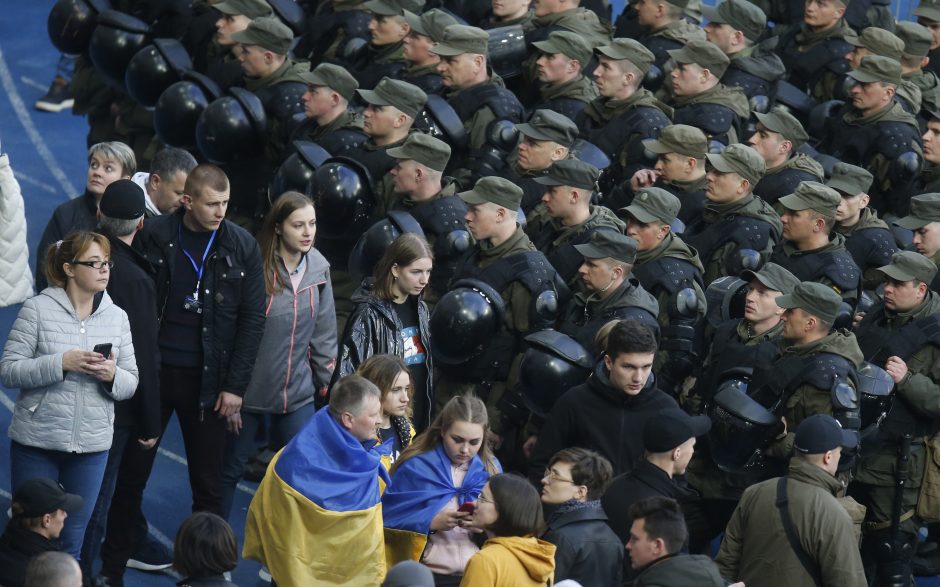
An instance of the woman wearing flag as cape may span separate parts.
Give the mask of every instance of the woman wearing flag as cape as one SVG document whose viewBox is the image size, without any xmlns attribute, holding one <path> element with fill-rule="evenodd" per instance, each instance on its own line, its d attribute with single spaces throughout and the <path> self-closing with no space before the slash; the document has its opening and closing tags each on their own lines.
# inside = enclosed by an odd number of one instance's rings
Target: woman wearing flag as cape
<svg viewBox="0 0 940 587">
<path fill-rule="evenodd" d="M 437 585 L 458 585 L 466 563 L 479 549 L 471 538 L 474 531 L 469 525 L 471 506 L 477 499 L 490 476 L 501 472 L 500 464 L 492 454 L 487 437 L 489 432 L 486 408 L 483 401 L 473 396 L 456 396 L 449 401 L 427 431 L 417 437 L 393 465 L 391 472 L 392 482 L 382 501 L 385 528 L 386 556 L 389 565 L 405 560 L 419 560 L 434 572 Z"/>
<path fill-rule="evenodd" d="M 271 462 L 266 474 L 251 503 L 246 522 L 243 556 L 260 561 L 268 567 L 275 581 L 283 587 L 333 585 L 355 587 L 380 584 L 386 571 L 380 498 L 380 479 L 387 485 L 389 480 L 376 439 L 376 429 L 381 423 L 380 391 L 374 384 L 359 376 L 347 376 L 333 387 L 328 408 L 320 410 Z"/>
</svg>

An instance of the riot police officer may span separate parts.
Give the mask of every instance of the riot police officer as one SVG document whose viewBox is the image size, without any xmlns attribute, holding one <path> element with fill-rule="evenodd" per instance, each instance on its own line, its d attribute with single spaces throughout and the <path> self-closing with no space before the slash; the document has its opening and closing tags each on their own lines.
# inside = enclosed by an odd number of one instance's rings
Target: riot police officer
<svg viewBox="0 0 940 587">
<path fill-rule="evenodd" d="M 613 212 L 604 206 L 591 204 L 600 170 L 590 164 L 574 159 L 565 159 L 552 164 L 547 173 L 534 180 L 545 190 L 540 204 L 529 216 L 525 231 L 537 249 L 543 252 L 564 281 L 571 287 L 575 287 L 583 256 L 575 249 L 576 245 L 588 243 L 595 232 L 604 230 L 622 234 L 624 224 Z"/>
<path fill-rule="evenodd" d="M 708 164 L 706 193 L 707 203 L 701 221 L 688 227 L 684 236 L 685 241 L 697 250 L 705 270 L 704 281 L 709 284 L 717 277 L 739 273 L 749 262 L 757 265 L 768 258 L 782 231 L 780 219 L 770 206 L 752 194 L 752 190 L 764 173 L 764 159 L 751 148 L 741 144 L 731 144 L 720 154 L 707 154 L 706 159 Z"/>
<path fill-rule="evenodd" d="M 866 290 L 874 290 L 882 280 L 879 268 L 890 262 L 891 257 L 897 250 L 894 236 L 887 224 L 879 218 L 876 212 L 868 207 L 869 197 L 867 192 L 874 178 L 866 169 L 840 162 L 833 167 L 831 179 L 825 184 L 841 194 L 841 201 L 836 211 L 836 220 L 835 231 L 845 237 L 845 246 L 862 272 L 862 287 Z"/>
<path fill-rule="evenodd" d="M 675 109 L 673 121 L 678 124 L 687 124 L 702 129 L 708 138 L 727 146 L 743 138 L 742 126 L 750 118 L 750 103 L 741 88 L 723 85 L 720 81 L 731 61 L 718 47 L 707 41 L 692 41 L 681 49 L 669 51 L 677 65 L 671 74 L 671 86 L 674 97 L 671 103 Z"/>
<path fill-rule="evenodd" d="M 637 40 L 650 50 L 655 56 L 655 64 L 660 71 L 664 71 L 670 56 L 669 51 L 680 49 L 687 44 L 693 41 L 705 41 L 705 35 L 702 29 L 685 19 L 683 13 L 690 4 L 689 0 L 653 0 L 637 5 L 637 22 L 644 30 Z"/>
<path fill-rule="evenodd" d="M 409 25 L 404 16 L 404 9 L 418 14 L 424 6 L 424 0 L 369 0 L 361 6 L 372 15 L 368 27 L 370 34 L 370 42 L 364 45 L 344 62 L 363 88 L 373 88 L 384 77 L 399 78 L 407 63 L 403 56 L 404 47 L 403 42 L 410 30 Z"/>
<path fill-rule="evenodd" d="M 600 96 L 588 104 L 576 120 L 581 135 L 599 148 L 613 161 L 606 173 L 612 183 L 619 183 L 633 174 L 631 166 L 642 164 L 646 158 L 641 140 L 657 137 L 669 123 L 673 110 L 655 98 L 642 84 L 653 63 L 654 55 L 638 41 L 631 39 L 615 39 L 609 44 L 594 49 L 599 63 L 593 74 Z"/>
<path fill-rule="evenodd" d="M 915 196 L 911 201 L 910 215 L 893 222 L 902 228 L 914 231 L 913 244 L 915 250 L 940 266 L 940 193 L 929 193 Z M 940 292 L 940 278 L 935 278 L 930 284 L 930 290 Z"/>
<path fill-rule="evenodd" d="M 887 30 L 875 27 L 868 27 L 861 31 L 858 37 L 845 39 L 854 47 L 846 56 L 851 69 L 857 69 L 860 65 L 863 58 L 867 56 L 876 55 L 890 58 L 900 62 L 904 48 L 904 42 L 894 34 Z M 921 108 L 921 91 L 912 83 L 903 81 L 897 88 L 897 97 L 907 112 L 916 115 Z M 851 83 L 851 78 L 847 78 L 832 89 L 834 94 L 825 98 L 830 99 L 845 99 L 845 83 Z"/>
<path fill-rule="evenodd" d="M 878 419 L 877 432 L 865 437 L 857 474 L 851 492 L 867 507 L 862 552 L 869 580 L 881 585 L 896 586 L 909 585 L 911 580 L 910 564 L 917 538 L 918 525 L 913 518 L 925 465 L 924 439 L 940 431 L 940 414 L 934 401 L 940 389 L 940 339 L 936 336 L 940 306 L 940 296 L 927 287 L 938 271 L 935 263 L 916 252 L 898 252 L 892 258 L 891 263 L 879 269 L 885 276 L 884 302 L 870 310 L 858 327 L 858 339 L 866 359 L 885 368 L 895 385 L 894 397 L 886 416 Z"/>
<path fill-rule="evenodd" d="M 747 142 L 765 159 L 766 173 L 754 189 L 754 194 L 770 204 L 774 204 L 780 198 L 793 192 L 801 181 L 812 181 L 821 182 L 824 177 L 823 167 L 816 161 L 804 153 L 797 150 L 810 139 L 801 123 L 791 114 L 783 108 L 777 107 L 766 113 L 754 113 L 757 120 L 756 131 Z"/>
<path fill-rule="evenodd" d="M 574 32 L 562 30 L 552 32 L 545 41 L 533 42 L 533 47 L 542 52 L 536 63 L 540 85 L 538 99 L 532 109 L 547 109 L 555 111 L 573 120 L 577 117 L 587 104 L 598 96 L 597 89 L 591 79 L 584 75 L 583 70 L 591 64 L 593 53 L 591 47 L 582 36 Z"/>
<path fill-rule="evenodd" d="M 644 148 L 657 156 L 655 167 L 651 169 L 644 168 L 636 171 L 630 181 L 631 197 L 622 205 L 628 205 L 632 199 L 632 193 L 646 187 L 655 187 L 664 189 L 677 197 L 681 205 L 677 217 L 686 225 L 699 219 L 705 205 L 705 189 L 706 185 L 705 156 L 708 148 L 707 139 L 702 131 L 696 127 L 685 125 L 671 125 L 665 128 L 658 139 L 648 139 L 643 142 Z M 626 185 L 612 195 L 612 199 L 626 191 Z M 616 204 L 620 204 L 623 198 L 617 198 Z"/>
<path fill-rule="evenodd" d="M 900 60 L 902 68 L 902 81 L 913 83 L 921 92 L 921 108 L 919 112 L 915 112 L 919 119 L 933 111 L 940 109 L 940 80 L 933 71 L 925 69 L 925 64 L 929 62 L 928 55 L 932 41 L 932 36 L 929 30 L 920 24 L 908 21 L 901 21 L 896 25 L 895 33 L 904 43 L 903 53 Z"/>
<path fill-rule="evenodd" d="M 833 94 L 832 90 L 850 68 L 845 56 L 853 47 L 845 40 L 856 35 L 843 17 L 848 3 L 841 0 L 834 0 L 830 3 L 813 0 L 806 3 L 803 13 L 803 24 L 792 27 L 779 39 L 778 52 L 787 68 L 789 82 L 807 92 L 817 101 Z"/>
<path fill-rule="evenodd" d="M 837 115 L 828 119 L 827 136 L 820 146 L 820 150 L 848 163 L 864 167 L 873 173 L 875 181 L 871 189 L 872 206 L 883 215 L 889 212 L 899 215 L 907 212 L 912 188 L 918 174 L 922 157 L 921 142 L 916 119 L 893 99 L 901 82 L 901 68 L 898 62 L 887 57 L 869 56 L 863 58 L 859 67 L 848 74 L 854 81 L 851 91 L 852 99 Z"/>
<path fill-rule="evenodd" d="M 818 182 L 801 182 L 792 194 L 785 196 L 779 200 L 783 230 L 783 240 L 775 248 L 769 259 L 787 269 L 803 281 L 812 281 L 821 283 L 832 288 L 854 307 L 860 295 L 861 272 L 850 253 L 845 249 L 845 237 L 837 232 L 833 233 L 836 212 L 843 200 L 837 191 Z"/>
<path fill-rule="evenodd" d="M 510 157 L 509 165 L 500 171 L 499 175 L 511 181 L 522 188 L 524 193 L 522 206 L 523 212 L 530 213 L 542 199 L 545 190 L 544 185 L 535 180 L 544 175 L 553 163 L 567 158 L 577 136 L 577 126 L 569 119 L 560 113 L 550 110 L 538 110 L 533 113 L 528 122 L 516 125 L 516 129 L 521 135 L 521 139 Z"/>
<path fill-rule="evenodd" d="M 293 134 L 293 139 L 311 141 L 323 147 L 332 156 L 344 155 L 346 151 L 362 144 L 369 137 L 363 130 L 363 120 L 361 115 L 349 109 L 349 102 L 356 94 L 358 83 L 346 69 L 334 64 L 322 63 L 311 71 L 300 75 L 307 85 L 307 90 L 303 96 L 305 118 L 295 130 Z"/>
<path fill-rule="evenodd" d="M 640 189 L 630 206 L 619 211 L 628 221 L 625 233 L 637 242 L 637 259 L 632 273 L 647 291 L 657 298 L 660 309 L 658 320 L 662 330 L 660 349 L 654 369 L 658 375 L 660 389 L 677 396 L 680 387 L 703 356 L 701 338 L 706 305 L 702 275 L 704 270 L 696 252 L 670 231 L 680 209 L 679 199 L 665 190 L 653 187 Z"/>
<path fill-rule="evenodd" d="M 224 0 L 211 6 L 221 14 L 215 24 L 215 33 L 209 42 L 188 48 L 193 60 L 193 70 L 204 74 L 216 82 L 223 89 L 236 85 L 240 85 L 243 75 L 237 56 L 237 42 L 232 38 L 232 34 L 245 30 L 252 19 L 272 15 L 272 9 L 266 0 Z"/>
<path fill-rule="evenodd" d="M 597 355 L 601 352 L 596 343 L 596 336 L 601 327 L 612 321 L 629 318 L 647 326 L 655 333 L 660 332 L 656 319 L 660 309 L 655 298 L 645 290 L 631 273 L 636 257 L 636 241 L 629 237 L 608 231 L 596 231 L 588 243 L 575 245 L 575 249 L 583 256 L 584 260 L 579 270 L 582 287 L 567 306 L 563 319 L 559 322 L 558 330 L 570 336 Z"/>
<path fill-rule="evenodd" d="M 420 15 L 404 10 L 404 17 L 411 29 L 403 41 L 403 57 L 408 65 L 400 74 L 401 79 L 417 86 L 428 94 L 442 94 L 444 90 L 443 79 L 436 69 L 441 58 L 430 49 L 443 39 L 443 33 L 447 26 L 458 23 L 456 18 L 443 10 L 434 8 Z"/>
<path fill-rule="evenodd" d="M 702 6 L 703 14 L 709 22 L 703 27 L 708 41 L 720 48 L 730 59 L 729 67 L 720 80 L 724 85 L 739 87 L 749 99 L 758 96 L 771 97 L 773 85 L 786 74 L 785 68 L 779 56 L 771 49 L 759 43 L 767 29 L 767 17 L 763 11 L 754 4 L 746 0 L 726 0 L 715 6 Z"/>
</svg>

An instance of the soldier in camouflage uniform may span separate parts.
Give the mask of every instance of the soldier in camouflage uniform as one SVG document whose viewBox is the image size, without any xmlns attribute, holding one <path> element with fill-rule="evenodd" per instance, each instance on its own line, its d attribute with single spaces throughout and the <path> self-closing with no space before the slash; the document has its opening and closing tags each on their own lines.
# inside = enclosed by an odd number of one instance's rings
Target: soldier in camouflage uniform
<svg viewBox="0 0 940 587">
<path fill-rule="evenodd" d="M 596 231 L 610 231 L 621 234 L 625 225 L 608 207 L 591 204 L 600 172 L 594 165 L 573 159 L 566 159 L 553 163 L 547 173 L 534 180 L 545 189 L 540 205 L 529 215 L 525 231 L 537 249 L 543 252 L 562 278 L 573 291 L 577 287 L 578 271 L 584 259 L 574 246 L 589 242 Z"/>
<path fill-rule="evenodd" d="M 706 310 L 703 275 L 704 269 L 696 252 L 671 231 L 670 227 L 680 209 L 680 203 L 677 197 L 665 190 L 653 187 L 641 189 L 630 206 L 619 211 L 627 220 L 626 234 L 637 241 L 637 259 L 632 273 L 645 289 L 657 299 L 661 310 L 658 319 L 661 330 L 660 350 L 654 362 L 654 370 L 658 376 L 660 389 L 677 397 L 685 380 L 699 363 L 703 353 L 700 337 Z"/>
<path fill-rule="evenodd" d="M 769 205 L 753 195 L 752 190 L 764 172 L 764 161 L 756 151 L 742 144 L 728 145 L 722 154 L 706 154 L 707 168 L 706 207 L 701 220 L 687 228 L 683 239 L 697 250 L 704 268 L 704 283 L 709 284 L 718 277 L 737 274 L 751 262 L 761 262 L 769 258 L 771 251 L 780 238 L 782 227 L 779 217 Z"/>
<path fill-rule="evenodd" d="M 761 9 L 747 0 L 726 0 L 716 6 L 703 6 L 703 13 L 709 22 L 704 27 L 708 41 L 719 47 L 731 60 L 728 69 L 721 78 L 722 85 L 739 87 L 749 99 L 755 96 L 772 96 L 772 85 L 778 80 L 783 78 L 786 72 L 783 63 L 772 47 L 759 43 L 767 29 L 767 18 Z"/>
<path fill-rule="evenodd" d="M 588 104 L 576 121 L 580 130 L 580 135 L 600 148 L 612 160 L 612 166 L 605 171 L 605 184 L 617 184 L 630 178 L 635 170 L 646 162 L 642 140 L 657 137 L 670 122 L 673 110 L 658 100 L 641 85 L 654 60 L 653 54 L 634 39 L 616 39 L 611 44 L 596 48 L 598 66 L 593 73 L 600 96 Z"/>
<path fill-rule="evenodd" d="M 591 48 L 578 34 L 568 31 L 553 31 L 546 40 L 533 43 L 533 47 L 542 52 L 536 61 L 539 84 L 539 97 L 533 108 L 553 110 L 573 120 L 577 117 L 587 104 L 598 97 L 597 89 L 591 79 L 584 75 L 583 70 L 590 64 L 593 53 Z"/>
<path fill-rule="evenodd" d="M 674 98 L 670 104 L 675 108 L 673 121 L 678 124 L 687 124 L 701 129 L 709 139 L 725 145 L 738 142 L 743 125 L 750 118 L 750 106 L 747 98 L 740 88 L 724 86 L 720 81 L 730 62 L 729 58 L 715 45 L 707 41 L 692 41 L 682 49 L 669 51 L 677 65 L 671 74 L 671 85 Z"/>
<path fill-rule="evenodd" d="M 349 102 L 356 94 L 358 83 L 344 68 L 333 64 L 322 63 L 309 73 L 301 73 L 300 77 L 307 83 L 307 90 L 303 96 L 305 118 L 295 130 L 292 137 L 295 140 L 307 140 L 318 144 L 333 156 L 343 155 L 349 150 L 362 144 L 369 137 L 363 130 L 363 120 L 361 115 L 349 109 Z"/>
<path fill-rule="evenodd" d="M 817 182 L 801 182 L 793 193 L 783 197 L 778 202 L 783 228 L 783 239 L 775 248 L 769 260 L 788 270 L 803 281 L 814 281 L 830 287 L 854 308 L 860 295 L 861 281 L 861 271 L 845 246 L 845 237 L 834 230 L 836 212 L 843 199 L 835 190 Z"/>
<path fill-rule="evenodd" d="M 862 556 L 869 580 L 878 585 L 903 586 L 912 584 L 910 562 L 914 552 L 919 525 L 913 517 L 923 476 L 926 459 L 924 441 L 940 430 L 940 411 L 935 400 L 940 392 L 940 339 L 935 334 L 940 313 L 940 296 L 927 285 L 935 279 L 937 268 L 934 262 L 915 252 L 899 252 L 894 255 L 890 264 L 881 268 L 885 278 L 884 302 L 871 309 L 858 326 L 858 340 L 866 358 L 887 371 L 895 385 L 895 397 L 885 417 L 879 418 L 875 434 L 867 435 L 851 492 L 867 509 L 863 532 Z M 900 440 L 905 433 L 911 437 L 907 478 L 903 480 L 900 511 L 893 510 L 898 483 L 896 476 Z M 898 533 L 892 533 L 892 521 L 897 515 Z"/>
<path fill-rule="evenodd" d="M 824 171 L 821 165 L 812 158 L 798 150 L 809 138 L 800 122 L 783 108 L 774 108 L 768 113 L 755 113 L 757 120 L 756 131 L 747 142 L 764 158 L 767 170 L 764 176 L 754 189 L 754 193 L 768 203 L 773 204 L 782 197 L 793 192 L 802 181 L 823 181 Z"/>
<path fill-rule="evenodd" d="M 914 231 L 913 245 L 917 252 L 932 260 L 935 264 L 940 265 L 940 193 L 929 193 L 916 196 L 911 200 L 911 209 L 909 215 L 896 221 L 895 224 L 903 228 Z M 936 277 L 930 284 L 930 290 L 940 292 L 940 277 Z"/>
<path fill-rule="evenodd" d="M 451 14 L 439 9 L 432 9 L 420 15 L 404 10 L 404 16 L 411 29 L 404 39 L 403 57 L 409 64 L 401 73 L 401 79 L 419 87 L 428 94 L 442 94 L 444 90 L 443 80 L 437 70 L 441 58 L 431 51 L 432 47 L 442 40 L 445 27 L 459 23 Z"/>
<path fill-rule="evenodd" d="M 898 61 L 885 57 L 869 56 L 863 58 L 860 66 L 848 74 L 855 82 L 851 89 L 852 99 L 836 116 L 828 119 L 827 134 L 819 149 L 845 162 L 867 168 L 875 178 L 870 193 L 873 207 L 883 216 L 889 212 L 899 215 L 906 213 L 922 159 L 921 139 L 916 119 L 893 99 L 901 82 L 901 68 Z"/>
<path fill-rule="evenodd" d="M 841 201 L 836 212 L 836 220 L 835 231 L 845 237 L 845 246 L 862 272 L 862 286 L 864 290 L 874 290 L 883 278 L 877 269 L 890 262 L 891 256 L 898 251 L 894 236 L 887 224 L 879 218 L 876 212 L 868 207 L 869 197 L 867 192 L 874 178 L 866 169 L 840 162 L 833 167 L 832 175 L 826 185 L 841 194 Z"/>
</svg>

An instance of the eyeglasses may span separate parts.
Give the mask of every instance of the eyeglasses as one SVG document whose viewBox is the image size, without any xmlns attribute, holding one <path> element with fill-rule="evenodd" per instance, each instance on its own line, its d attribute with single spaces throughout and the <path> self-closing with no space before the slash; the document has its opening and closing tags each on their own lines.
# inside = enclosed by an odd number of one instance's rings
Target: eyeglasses
<svg viewBox="0 0 940 587">
<path fill-rule="evenodd" d="M 69 263 L 72 265 L 82 265 L 93 269 L 100 270 L 106 267 L 110 270 L 114 265 L 113 261 L 82 261 L 74 260 Z"/>
<path fill-rule="evenodd" d="M 496 504 L 493 500 L 485 498 L 482 494 L 480 494 L 477 501 L 480 502 L 485 503 Z"/>
<path fill-rule="evenodd" d="M 553 471 L 549 469 L 546 469 L 543 474 L 543 479 L 547 479 L 551 482 L 558 481 L 571 483 L 577 485 L 573 480 L 560 477 Z"/>
</svg>

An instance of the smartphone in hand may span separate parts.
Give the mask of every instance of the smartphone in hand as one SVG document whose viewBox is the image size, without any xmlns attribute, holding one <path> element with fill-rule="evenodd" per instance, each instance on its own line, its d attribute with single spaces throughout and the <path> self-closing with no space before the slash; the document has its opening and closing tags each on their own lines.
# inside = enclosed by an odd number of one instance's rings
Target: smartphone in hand
<svg viewBox="0 0 940 587">
<path fill-rule="evenodd" d="M 112 343 L 102 343 L 94 346 L 93 351 L 102 355 L 105 359 L 109 359 L 111 354 L 112 348 Z"/>
<path fill-rule="evenodd" d="M 474 502 L 464 502 L 458 509 L 459 512 L 473 514 L 475 510 L 475 506 Z"/>
</svg>

